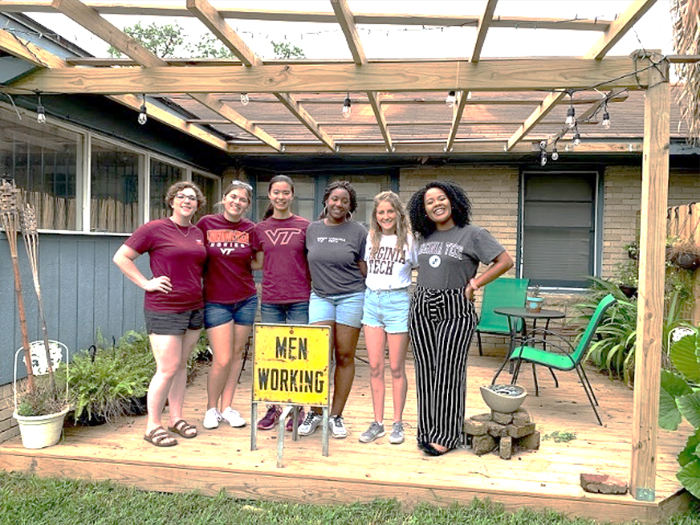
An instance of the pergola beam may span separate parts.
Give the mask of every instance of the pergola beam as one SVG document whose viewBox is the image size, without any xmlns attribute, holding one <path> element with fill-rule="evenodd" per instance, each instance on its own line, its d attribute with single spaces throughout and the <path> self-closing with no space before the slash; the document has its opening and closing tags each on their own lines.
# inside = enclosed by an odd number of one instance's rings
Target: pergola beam
<svg viewBox="0 0 700 525">
<path fill-rule="evenodd" d="M 206 0 L 187 0 L 187 7 L 234 55 L 238 57 L 245 66 L 256 67 L 261 65 L 262 61 L 227 23 L 215 8 Z M 297 102 L 291 94 L 275 93 L 278 100 L 320 140 L 331 150 L 335 150 L 335 143 L 318 125 L 308 112 Z"/>
<path fill-rule="evenodd" d="M 368 63 L 355 23 L 353 15 L 348 5 L 346 0 L 330 0 L 338 22 L 342 30 L 355 63 L 361 67 Z M 389 152 L 393 151 L 392 139 L 388 129 L 386 118 L 382 110 L 380 101 L 376 92 L 368 91 L 366 93 L 387 148 Z"/>
<path fill-rule="evenodd" d="M 94 10 L 84 4 L 79 0 L 53 0 L 53 7 L 117 49 L 145 67 L 142 71 L 146 71 L 150 68 L 159 69 L 168 67 L 166 63 L 131 37 L 103 18 Z M 281 145 L 278 141 L 231 108 L 225 105 L 209 94 L 201 92 L 189 94 L 192 98 L 220 115 L 278 151 L 282 149 Z M 141 89 L 124 91 L 114 94 L 139 93 L 145 93 L 149 90 Z M 76 72 L 75 68 L 70 70 Z"/>
<path fill-rule="evenodd" d="M 477 29 L 477 35 L 471 57 L 470 61 L 475 64 L 479 61 L 488 30 L 494 15 L 498 0 L 488 0 L 484 12 L 480 17 Z M 465 107 L 466 100 L 469 98 L 469 91 L 460 91 L 458 97 L 458 102 L 453 108 L 453 116 L 452 123 L 445 148 L 445 151 L 450 151 L 456 138 Z"/>
<path fill-rule="evenodd" d="M 455 88 L 467 91 L 509 91 L 552 90 L 564 85 L 574 89 L 586 89 L 593 85 L 601 89 L 619 88 L 642 89 L 647 85 L 648 70 L 635 75 L 636 63 L 631 57 L 615 57 L 601 60 L 577 59 L 573 58 L 481 60 L 478 64 L 429 62 L 418 64 L 367 64 L 361 67 L 346 64 L 283 66 L 262 66 L 251 68 L 224 66 L 216 68 L 172 68 L 168 67 L 107 69 L 74 68 L 67 70 L 49 70 L 35 72 L 9 85 L 16 88 L 68 94 L 89 92 L 95 94 L 146 93 L 229 93 L 233 91 L 271 93 L 281 92 L 288 93 L 308 91 L 312 86 L 315 92 L 379 91 L 392 92 L 446 91 Z"/>
<path fill-rule="evenodd" d="M 396 14 L 354 13 L 355 24 L 371 25 L 432 26 L 463 27 L 477 27 L 480 17 L 468 15 L 452 15 Z M 492 22 L 492 27 L 524 29 L 546 29 L 605 32 L 613 22 L 596 19 L 574 19 L 515 17 L 499 17 Z M 286 11 L 244 9 L 218 9 L 223 19 L 232 19 L 288 22 L 337 23 L 334 13 L 318 12 Z M 145 6 L 139 6 L 131 4 L 84 2 L 101 15 L 123 15 L 189 17 L 195 16 L 186 8 L 176 4 L 155 3 Z M 12 0 L 2 0 L 0 4 L 0 12 L 32 12 L 55 13 L 51 0 L 24 1 Z"/>
<path fill-rule="evenodd" d="M 638 19 L 649 10 L 656 0 L 635 0 L 618 18 L 592 48 L 582 58 L 589 59 L 601 60 L 609 51 L 631 28 Z M 520 127 L 508 140 L 506 146 L 506 152 L 521 140 L 558 104 L 565 95 L 564 91 L 552 93 L 525 121 Z M 571 89 L 576 86 L 561 84 Z"/>
<path fill-rule="evenodd" d="M 51 53 L 4 30 L 0 30 L 0 49 L 6 52 L 30 62 L 38 66 L 56 68 L 68 68 L 67 63 Z M 206 144 L 222 150 L 227 151 L 228 147 L 226 141 L 195 125 L 147 101 L 146 106 L 149 117 L 197 139 Z M 136 96 L 128 94 L 108 97 L 113 100 L 136 111 L 140 110 L 142 100 Z"/>
</svg>

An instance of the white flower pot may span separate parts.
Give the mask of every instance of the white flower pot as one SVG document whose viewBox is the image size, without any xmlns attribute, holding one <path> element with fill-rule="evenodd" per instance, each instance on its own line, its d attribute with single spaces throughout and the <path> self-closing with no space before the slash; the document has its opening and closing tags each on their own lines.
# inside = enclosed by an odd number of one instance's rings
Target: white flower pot
<svg viewBox="0 0 700 525">
<path fill-rule="evenodd" d="M 43 448 L 57 444 L 60 440 L 64 419 L 71 407 L 67 407 L 62 412 L 58 413 L 40 416 L 23 416 L 13 413 L 13 417 L 17 420 L 19 425 L 23 447 L 31 449 L 36 449 Z"/>
</svg>

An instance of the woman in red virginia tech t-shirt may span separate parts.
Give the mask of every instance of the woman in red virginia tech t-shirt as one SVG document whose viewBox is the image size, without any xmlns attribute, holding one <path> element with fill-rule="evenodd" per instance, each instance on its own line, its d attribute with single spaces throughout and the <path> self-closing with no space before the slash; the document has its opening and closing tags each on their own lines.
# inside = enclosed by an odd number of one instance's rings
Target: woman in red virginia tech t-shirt
<svg viewBox="0 0 700 525">
<path fill-rule="evenodd" d="M 251 268 L 251 261 L 254 256 L 254 223 L 244 217 L 252 201 L 252 187 L 244 182 L 234 181 L 225 189 L 222 203 L 223 213 L 203 216 L 196 225 L 204 234 L 208 258 L 204 275 L 205 310 L 204 321 L 213 354 L 213 361 L 207 380 L 207 411 L 202 425 L 207 429 L 216 429 L 223 419 L 233 427 L 242 427 L 247 424 L 239 412 L 231 407 L 242 365 L 242 357 L 245 345 L 251 331 L 257 308 L 257 296 Z"/>
<path fill-rule="evenodd" d="M 144 308 L 147 330 L 156 363 L 156 371 L 148 389 L 148 416 L 145 440 L 158 447 L 174 446 L 178 442 L 162 427 L 161 418 L 166 398 L 169 402 L 169 431 L 187 439 L 197 436 L 197 428 L 187 423 L 182 416 L 186 385 L 186 369 L 187 359 L 197 343 L 203 322 L 203 307 L 202 276 L 207 253 L 202 232 L 190 223 L 198 208 L 206 203 L 200 188 L 190 182 L 178 182 L 169 188 L 165 200 L 172 209 L 171 217 L 151 221 L 138 228 L 114 255 L 113 261 L 130 280 L 146 291 Z M 149 253 L 152 278 L 144 277 L 133 261 L 143 253 Z"/>
</svg>

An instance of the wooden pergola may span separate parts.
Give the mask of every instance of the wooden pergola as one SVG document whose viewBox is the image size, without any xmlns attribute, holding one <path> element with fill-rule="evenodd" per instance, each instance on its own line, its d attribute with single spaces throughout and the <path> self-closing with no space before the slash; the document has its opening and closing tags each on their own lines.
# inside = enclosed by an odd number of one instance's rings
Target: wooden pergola
<svg viewBox="0 0 700 525">
<path fill-rule="evenodd" d="M 333 12 L 321 13 L 218 9 L 207 0 L 143 6 L 82 2 L 78 0 L 30 1 L 0 0 L 0 13 L 60 12 L 125 54 L 129 59 L 78 58 L 62 59 L 8 31 L 0 29 L 0 50 L 34 65 L 37 69 L 2 86 L 8 94 L 102 94 L 139 112 L 143 93 L 151 96 L 146 105 L 148 116 L 231 155 L 246 154 L 426 154 L 539 152 L 540 142 L 573 146 L 561 124 L 574 92 L 581 124 L 598 113 L 603 103 L 624 101 L 627 91 L 645 91 L 644 144 L 634 145 L 607 134 L 575 150 L 600 153 L 643 151 L 638 331 L 632 438 L 631 493 L 637 500 L 653 501 L 655 492 L 659 380 L 661 360 L 666 216 L 669 169 L 670 112 L 669 63 L 696 60 L 700 57 L 664 56 L 657 52 L 639 52 L 629 57 L 607 57 L 610 50 L 656 2 L 652 0 L 634 0 L 615 21 L 496 17 L 497 0 L 485 0 L 483 14 L 474 17 L 401 14 L 353 14 L 346 0 L 331 0 Z M 352 55 L 352 61 L 262 60 L 227 23 L 235 19 L 339 24 Z M 463 26 L 475 28 L 477 38 L 469 56 L 460 60 L 368 60 L 356 26 L 367 24 L 411 26 Z M 112 14 L 196 17 L 238 58 L 234 60 L 160 59 L 103 17 Z M 497 27 L 600 32 L 599 40 L 580 58 L 481 59 L 489 29 Z M 339 110 L 347 92 L 371 107 L 372 116 L 359 123 L 344 123 Z M 403 104 L 416 112 L 430 104 L 432 120 L 393 122 L 389 116 L 393 105 Z M 509 117 L 493 120 L 466 118 L 466 112 L 478 107 L 507 108 Z M 231 94 L 253 93 L 265 110 L 253 117 L 251 109 L 238 106 Z M 169 98 L 198 118 L 185 118 L 155 102 L 156 97 Z M 481 137 L 463 128 L 480 125 L 494 127 L 499 132 Z M 403 127 L 423 126 L 422 136 L 407 138 L 401 135 Z M 444 109 L 444 94 L 455 90 L 457 101 L 451 109 Z M 364 139 L 352 139 L 359 125 L 371 128 Z"/>
</svg>

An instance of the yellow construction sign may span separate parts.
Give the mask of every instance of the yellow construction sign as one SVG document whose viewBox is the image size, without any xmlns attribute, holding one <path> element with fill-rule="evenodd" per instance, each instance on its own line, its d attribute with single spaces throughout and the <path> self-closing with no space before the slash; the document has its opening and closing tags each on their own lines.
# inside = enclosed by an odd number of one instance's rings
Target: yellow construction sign
<svg viewBox="0 0 700 525">
<path fill-rule="evenodd" d="M 253 397 L 252 402 L 280 403 L 300 405 L 327 406 L 329 401 L 330 328 L 323 326 L 256 324 L 254 336 Z"/>
</svg>

